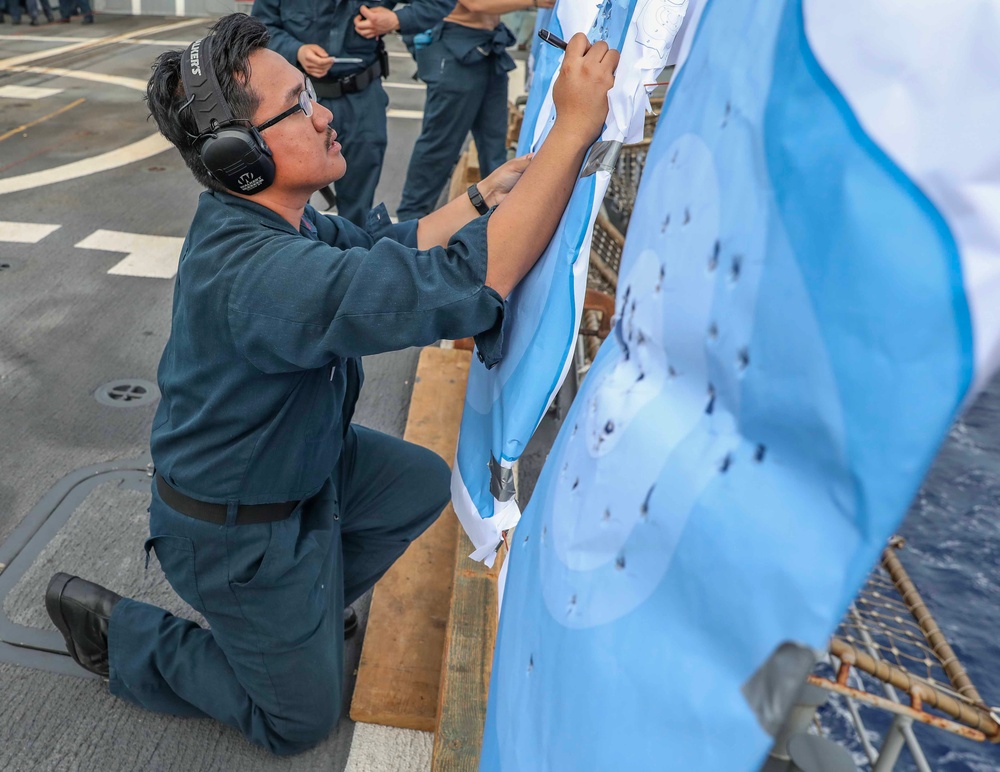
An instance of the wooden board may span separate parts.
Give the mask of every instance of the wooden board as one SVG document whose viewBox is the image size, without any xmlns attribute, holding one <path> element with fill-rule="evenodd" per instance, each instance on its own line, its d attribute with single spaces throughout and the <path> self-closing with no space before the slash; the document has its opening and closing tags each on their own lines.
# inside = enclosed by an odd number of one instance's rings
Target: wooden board
<svg viewBox="0 0 1000 772">
<path fill-rule="evenodd" d="M 457 538 L 455 578 L 445 646 L 445 659 L 442 671 L 438 725 L 434 746 L 432 765 L 433 772 L 474 772 L 478 770 L 485 720 L 493 653 L 498 621 L 497 594 L 497 578 L 505 555 L 502 548 L 493 569 L 467 558 L 474 548 L 465 533 L 460 531 Z"/>
<path fill-rule="evenodd" d="M 435 524 L 414 543 L 375 586 L 350 714 L 353 720 L 424 731 L 435 731 L 443 653 L 453 585 L 457 536 L 461 530 L 450 504 Z M 451 463 L 454 459 L 470 360 L 468 351 L 427 347 L 420 355 L 404 439 L 430 448 Z"/>
<path fill-rule="evenodd" d="M 480 171 L 478 155 L 475 142 L 470 140 L 467 150 L 461 154 L 450 179 L 448 201 L 452 201 L 460 195 L 465 194 L 470 185 L 480 181 Z"/>
</svg>

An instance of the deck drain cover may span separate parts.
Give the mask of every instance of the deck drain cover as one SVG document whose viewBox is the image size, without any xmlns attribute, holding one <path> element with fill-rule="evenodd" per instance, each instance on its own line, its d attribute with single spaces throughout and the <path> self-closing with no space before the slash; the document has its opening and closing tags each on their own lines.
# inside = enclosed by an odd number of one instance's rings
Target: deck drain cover
<svg viewBox="0 0 1000 772">
<path fill-rule="evenodd" d="M 98 388 L 94 395 L 97 401 L 102 404 L 113 407 L 139 407 L 154 403 L 159 399 L 160 393 L 155 383 L 140 379 L 124 379 L 107 383 Z"/>
</svg>

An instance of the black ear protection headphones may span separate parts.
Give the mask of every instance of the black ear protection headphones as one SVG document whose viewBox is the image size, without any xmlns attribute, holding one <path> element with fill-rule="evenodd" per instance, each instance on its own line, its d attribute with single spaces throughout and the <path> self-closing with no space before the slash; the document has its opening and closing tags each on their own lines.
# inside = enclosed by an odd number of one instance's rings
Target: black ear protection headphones
<svg viewBox="0 0 1000 772">
<path fill-rule="evenodd" d="M 260 192 L 272 184 L 275 176 L 275 166 L 271 152 L 260 133 L 246 121 L 234 118 L 224 98 L 212 65 L 212 38 L 206 37 L 191 44 L 182 55 L 181 68 L 182 83 L 189 100 L 185 106 L 193 111 L 198 131 L 192 141 L 211 177 L 231 191 L 249 195 Z"/>
</svg>

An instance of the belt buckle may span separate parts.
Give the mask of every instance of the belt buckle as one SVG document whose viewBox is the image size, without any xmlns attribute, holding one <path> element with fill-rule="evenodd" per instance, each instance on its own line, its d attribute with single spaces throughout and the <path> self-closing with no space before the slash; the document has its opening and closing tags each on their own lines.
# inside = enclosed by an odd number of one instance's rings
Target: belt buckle
<svg viewBox="0 0 1000 772">
<path fill-rule="evenodd" d="M 356 88 L 357 73 L 339 78 L 336 82 L 343 93 L 348 93 L 349 89 Z"/>
</svg>

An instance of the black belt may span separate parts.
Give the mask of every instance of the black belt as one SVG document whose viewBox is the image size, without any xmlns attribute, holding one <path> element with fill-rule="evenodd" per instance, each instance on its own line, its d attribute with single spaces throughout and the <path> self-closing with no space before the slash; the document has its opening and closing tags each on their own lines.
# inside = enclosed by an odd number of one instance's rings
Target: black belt
<svg viewBox="0 0 1000 772">
<path fill-rule="evenodd" d="M 317 96 L 321 98 L 334 99 L 339 98 L 346 94 L 361 92 L 373 82 L 382 76 L 383 70 L 382 62 L 378 60 L 368 68 L 358 73 L 330 81 L 317 80 L 312 83 Z"/>
<path fill-rule="evenodd" d="M 188 497 L 170 486 L 158 471 L 155 476 L 158 495 L 168 506 L 184 515 L 200 520 L 222 525 L 226 524 L 228 508 L 226 504 L 209 503 Z M 299 501 L 249 505 L 238 505 L 236 520 L 237 525 L 268 523 L 288 518 L 298 505 Z"/>
</svg>

